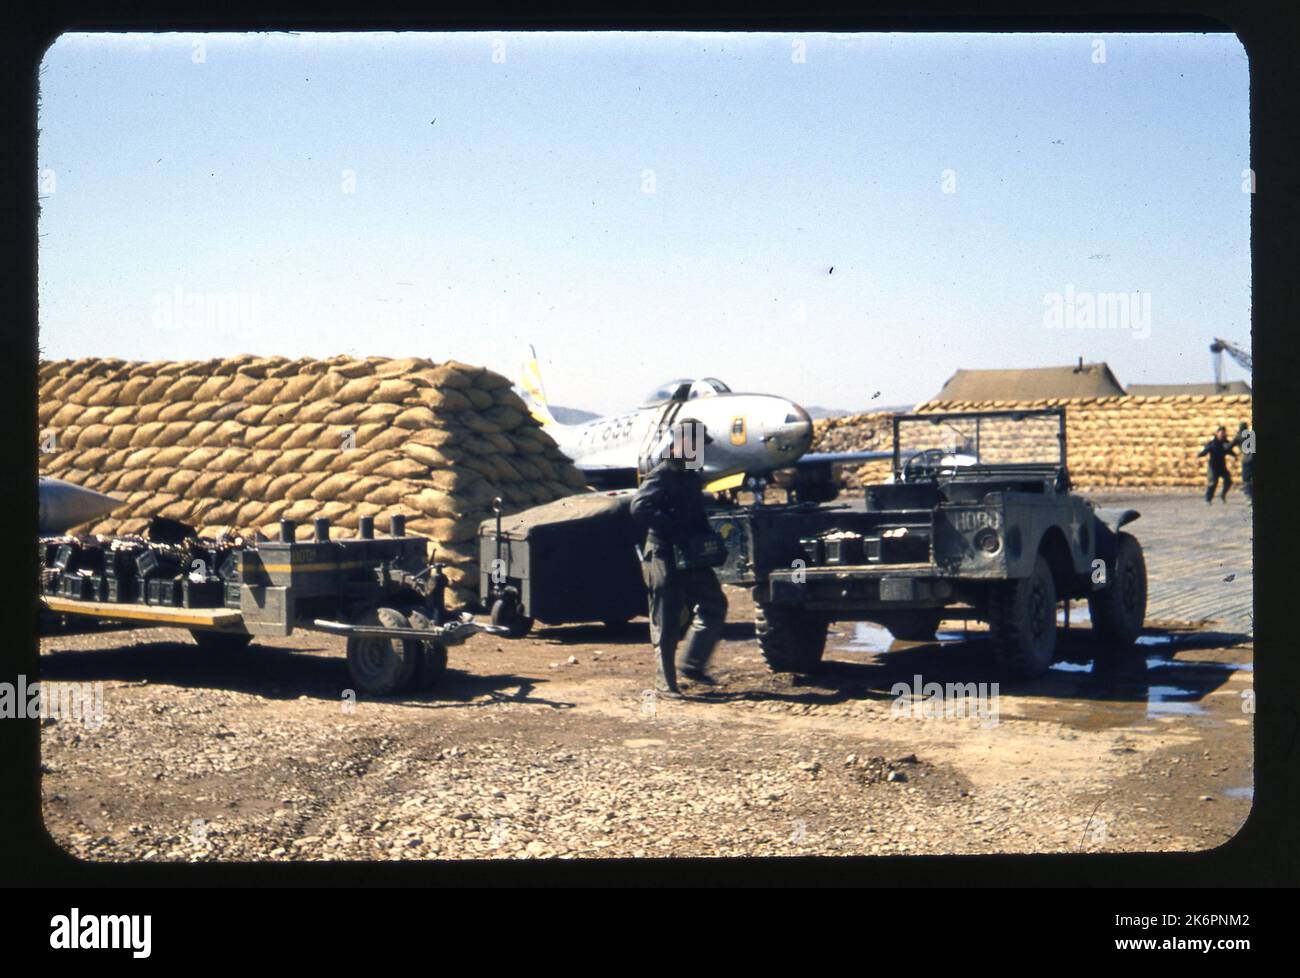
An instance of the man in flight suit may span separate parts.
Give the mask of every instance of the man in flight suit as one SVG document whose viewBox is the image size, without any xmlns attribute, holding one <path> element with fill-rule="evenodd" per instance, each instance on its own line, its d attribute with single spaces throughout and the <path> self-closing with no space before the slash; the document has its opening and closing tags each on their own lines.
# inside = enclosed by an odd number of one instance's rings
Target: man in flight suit
<svg viewBox="0 0 1300 978">
<path fill-rule="evenodd" d="M 1237 457 L 1232 444 L 1228 439 L 1225 426 L 1220 426 L 1216 431 L 1214 438 L 1205 445 L 1197 457 L 1207 456 L 1207 487 L 1205 497 L 1207 504 L 1211 504 L 1219 481 L 1223 479 L 1222 500 L 1226 504 L 1226 496 L 1232 484 L 1232 479 L 1227 466 L 1227 457 Z"/>
<path fill-rule="evenodd" d="M 631 516 L 645 536 L 642 568 L 649 591 L 651 637 L 657 657 L 655 688 L 659 694 L 679 699 L 674 657 L 679 638 L 683 612 L 688 609 L 693 615 L 681 668 L 683 678 L 706 685 L 717 684 L 705 671 L 725 621 L 727 602 L 712 566 L 701 566 L 684 569 L 677 567 L 673 547 L 686 545 L 691 539 L 711 532 L 703 506 L 702 447 L 709 439 L 701 422 L 684 420 L 671 429 L 651 455 L 660 460 L 643 479 L 631 505 Z"/>
</svg>

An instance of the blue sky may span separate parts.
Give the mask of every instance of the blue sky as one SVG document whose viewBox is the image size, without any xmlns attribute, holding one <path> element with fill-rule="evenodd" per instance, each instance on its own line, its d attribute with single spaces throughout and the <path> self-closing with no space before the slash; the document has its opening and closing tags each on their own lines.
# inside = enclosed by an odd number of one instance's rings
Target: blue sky
<svg viewBox="0 0 1300 978">
<path fill-rule="evenodd" d="M 807 404 L 854 408 L 924 400 L 956 369 L 1108 361 L 1122 382 L 1210 381 L 1213 336 L 1249 345 L 1249 132 L 1248 57 L 1234 35 L 905 35 L 471 33 L 442 35 L 64 35 L 47 52 L 40 81 L 40 342 L 49 357 L 202 358 L 240 353 L 410 355 L 483 363 L 514 377 L 526 342 L 536 344 L 552 401 L 602 411 L 621 410 L 666 377 L 716 374 L 739 389 L 779 392 Z M 1051 328 L 1045 321 L 1045 298 L 1119 292 L 1151 303 L 1148 328 Z M 215 311 L 195 329 L 184 322 L 206 303 Z"/>
</svg>

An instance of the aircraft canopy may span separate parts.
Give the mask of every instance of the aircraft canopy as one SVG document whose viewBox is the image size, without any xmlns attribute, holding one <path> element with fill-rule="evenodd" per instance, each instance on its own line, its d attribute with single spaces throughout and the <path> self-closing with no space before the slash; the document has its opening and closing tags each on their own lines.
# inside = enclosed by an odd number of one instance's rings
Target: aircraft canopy
<svg viewBox="0 0 1300 978">
<path fill-rule="evenodd" d="M 731 389 L 719 379 L 710 377 L 696 380 L 684 378 L 673 380 L 659 386 L 647 396 L 644 404 L 648 406 L 669 400 L 676 396 L 681 396 L 682 388 L 686 389 L 685 399 L 692 399 L 720 394 L 731 393 Z"/>
</svg>

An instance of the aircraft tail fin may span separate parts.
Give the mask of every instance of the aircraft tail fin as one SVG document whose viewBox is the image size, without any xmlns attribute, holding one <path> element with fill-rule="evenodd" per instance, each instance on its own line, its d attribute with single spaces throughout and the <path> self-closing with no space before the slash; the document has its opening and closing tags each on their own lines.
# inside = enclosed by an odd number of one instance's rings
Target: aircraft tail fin
<svg viewBox="0 0 1300 978">
<path fill-rule="evenodd" d="M 519 384 L 525 401 L 533 417 L 544 426 L 554 425 L 558 423 L 548 407 L 535 349 L 529 344 L 527 356 L 523 364 Z"/>
</svg>

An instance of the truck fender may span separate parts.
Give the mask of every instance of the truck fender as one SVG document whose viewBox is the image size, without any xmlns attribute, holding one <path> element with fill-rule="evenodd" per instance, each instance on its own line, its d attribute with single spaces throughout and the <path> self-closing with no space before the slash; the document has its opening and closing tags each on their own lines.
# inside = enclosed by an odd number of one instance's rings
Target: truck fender
<svg viewBox="0 0 1300 978">
<path fill-rule="evenodd" d="M 1125 509 L 1111 508 L 1094 510 L 1094 525 L 1095 555 L 1109 563 L 1114 560 L 1117 551 L 1118 535 L 1121 528 L 1139 518 L 1140 514 L 1136 509 Z"/>
</svg>

